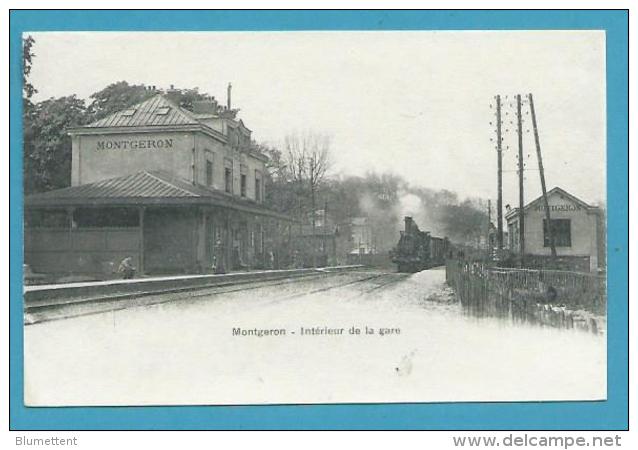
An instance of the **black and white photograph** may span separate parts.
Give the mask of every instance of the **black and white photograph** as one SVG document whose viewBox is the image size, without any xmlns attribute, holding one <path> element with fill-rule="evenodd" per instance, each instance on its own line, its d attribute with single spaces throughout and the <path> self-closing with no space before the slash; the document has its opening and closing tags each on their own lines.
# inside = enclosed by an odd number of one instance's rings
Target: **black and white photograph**
<svg viewBox="0 0 638 450">
<path fill-rule="evenodd" d="M 606 41 L 603 30 L 558 31 L 407 31 L 23 32 L 24 402 L 29 407 L 98 406 L 594 401 L 607 399 Z"/>
</svg>

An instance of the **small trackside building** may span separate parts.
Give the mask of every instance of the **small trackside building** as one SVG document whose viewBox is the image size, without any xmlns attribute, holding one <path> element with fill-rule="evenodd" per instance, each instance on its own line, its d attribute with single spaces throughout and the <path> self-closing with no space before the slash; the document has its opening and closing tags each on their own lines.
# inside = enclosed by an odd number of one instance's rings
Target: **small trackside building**
<svg viewBox="0 0 638 450">
<path fill-rule="evenodd" d="M 557 253 L 557 261 L 561 268 L 592 272 L 605 268 L 605 231 L 604 216 L 600 208 L 588 204 L 556 186 L 547 193 L 550 212 L 551 228 Z M 542 196 L 524 206 L 524 236 L 525 264 L 531 267 L 542 266 L 551 257 L 551 250 L 544 202 Z M 520 255 L 520 222 L 519 208 L 508 210 L 505 216 L 508 228 L 508 248 L 514 253 Z"/>
<path fill-rule="evenodd" d="M 219 105 L 213 100 L 194 102 L 191 111 L 181 107 L 167 95 L 158 94 L 148 100 L 87 125 L 69 130 L 72 140 L 71 187 L 25 196 L 25 262 L 35 272 L 62 275 L 84 275 L 95 278 L 111 278 L 121 259 L 131 256 L 139 274 L 195 273 L 284 267 L 290 264 L 291 218 L 274 211 L 264 204 L 265 192 L 264 180 L 266 157 L 251 146 L 251 132 L 236 116 L 237 111 Z"/>
</svg>

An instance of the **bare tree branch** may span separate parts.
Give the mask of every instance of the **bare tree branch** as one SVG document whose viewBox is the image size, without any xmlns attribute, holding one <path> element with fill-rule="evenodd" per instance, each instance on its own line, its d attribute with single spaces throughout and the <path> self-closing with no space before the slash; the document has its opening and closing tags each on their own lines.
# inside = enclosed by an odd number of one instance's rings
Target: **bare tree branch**
<svg viewBox="0 0 638 450">
<path fill-rule="evenodd" d="M 295 132 L 285 137 L 285 163 L 290 168 L 291 178 L 298 188 L 300 224 L 303 219 L 303 206 L 309 199 L 310 215 L 312 226 L 312 237 L 310 242 L 314 242 L 314 237 L 316 233 L 316 199 L 318 190 L 326 180 L 330 165 L 330 139 L 326 135 L 310 132 L 305 132 L 301 134 Z M 315 263 L 316 251 L 313 251 L 313 266 Z"/>
</svg>

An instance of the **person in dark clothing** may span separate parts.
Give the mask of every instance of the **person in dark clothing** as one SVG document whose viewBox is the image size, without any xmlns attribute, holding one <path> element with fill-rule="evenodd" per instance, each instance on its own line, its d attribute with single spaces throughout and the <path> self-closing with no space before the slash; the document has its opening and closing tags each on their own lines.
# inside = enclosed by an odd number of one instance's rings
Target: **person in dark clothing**
<svg viewBox="0 0 638 450">
<path fill-rule="evenodd" d="M 544 298 L 543 299 L 544 303 L 551 304 L 555 303 L 558 295 L 558 291 L 555 287 L 548 283 L 544 276 L 542 270 L 539 274 L 539 289 Z"/>
<path fill-rule="evenodd" d="M 556 288 L 550 285 L 547 289 L 546 292 L 546 296 L 548 303 L 552 304 L 555 303 L 558 294 Z"/>
<path fill-rule="evenodd" d="M 121 262 L 119 266 L 118 271 L 122 276 L 123 279 L 130 279 L 134 278 L 136 270 L 132 262 L 132 257 L 125 257 Z"/>
</svg>

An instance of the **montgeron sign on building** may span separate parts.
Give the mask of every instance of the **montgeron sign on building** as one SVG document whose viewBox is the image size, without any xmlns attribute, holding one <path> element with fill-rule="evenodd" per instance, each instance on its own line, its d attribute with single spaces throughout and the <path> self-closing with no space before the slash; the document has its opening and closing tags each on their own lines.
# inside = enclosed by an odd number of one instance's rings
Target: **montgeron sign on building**
<svg viewBox="0 0 638 450">
<path fill-rule="evenodd" d="M 96 141 L 96 150 L 142 149 L 168 149 L 173 147 L 173 138 L 163 138 L 161 139 L 150 139 L 128 140 L 102 140 Z"/>
<path fill-rule="evenodd" d="M 584 209 L 580 205 L 573 203 L 568 203 L 566 204 L 549 205 L 550 212 L 567 212 L 580 211 Z M 541 204 L 534 206 L 534 211 L 545 211 L 546 207 Z"/>
</svg>

